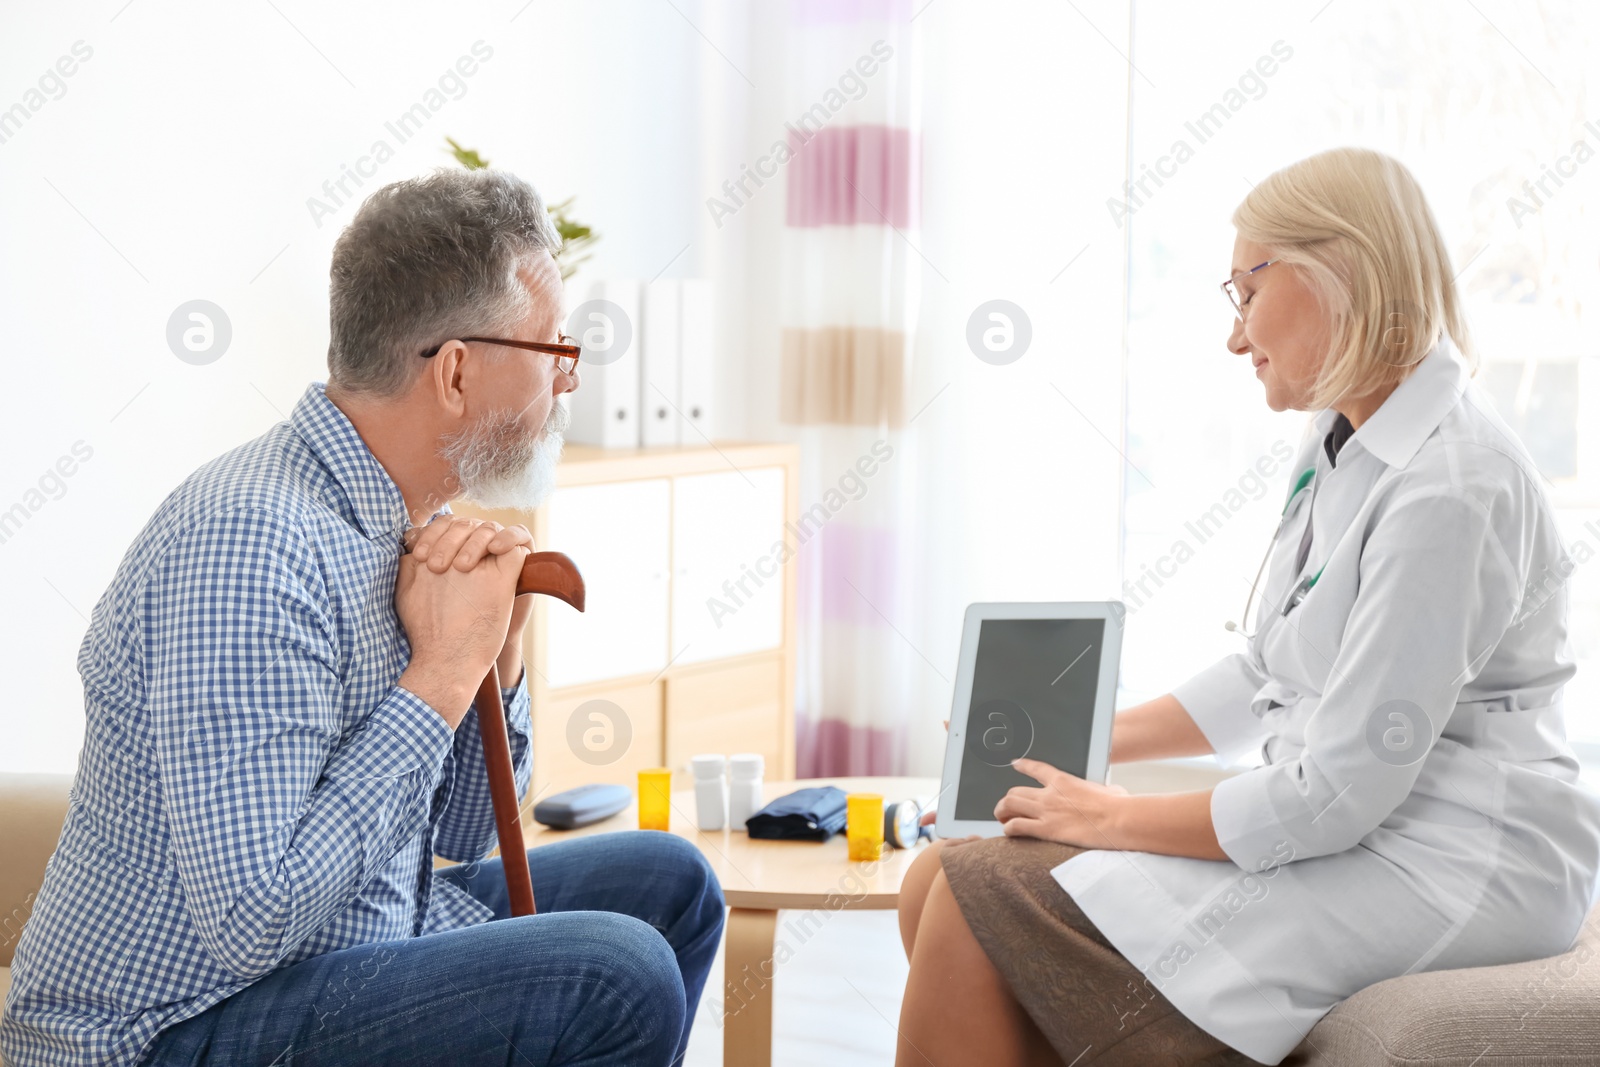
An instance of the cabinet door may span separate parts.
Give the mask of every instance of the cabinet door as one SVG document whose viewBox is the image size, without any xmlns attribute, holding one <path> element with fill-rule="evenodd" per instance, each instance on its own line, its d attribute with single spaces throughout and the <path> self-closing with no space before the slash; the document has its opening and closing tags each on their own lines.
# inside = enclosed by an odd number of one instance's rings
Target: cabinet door
<svg viewBox="0 0 1600 1067">
<path fill-rule="evenodd" d="M 534 708 L 535 779 L 531 790 L 547 796 L 582 783 L 612 783 L 636 786 L 638 770 L 662 765 L 662 718 L 660 684 L 642 684 L 611 689 L 593 688 L 551 699 L 543 706 Z"/>
<path fill-rule="evenodd" d="M 765 756 L 765 777 L 773 780 L 789 776 L 782 759 L 785 748 L 781 734 L 783 717 L 781 696 L 784 662 L 780 655 L 728 667 L 717 667 L 680 674 L 666 682 L 666 765 L 679 775 L 688 771 L 690 757 L 697 754 L 755 752 Z"/>
<path fill-rule="evenodd" d="M 776 648 L 783 641 L 784 593 L 783 541 L 784 535 L 785 469 L 776 467 L 677 477 L 673 485 L 673 572 L 671 653 L 675 664 L 687 664 Z"/>
<path fill-rule="evenodd" d="M 586 584 L 586 612 L 580 613 L 553 601 L 547 609 L 547 679 L 553 690 L 611 678 L 658 673 L 668 663 L 669 531 L 670 482 L 665 478 L 560 489 L 548 501 L 547 548 L 567 552 L 579 566 Z"/>
</svg>

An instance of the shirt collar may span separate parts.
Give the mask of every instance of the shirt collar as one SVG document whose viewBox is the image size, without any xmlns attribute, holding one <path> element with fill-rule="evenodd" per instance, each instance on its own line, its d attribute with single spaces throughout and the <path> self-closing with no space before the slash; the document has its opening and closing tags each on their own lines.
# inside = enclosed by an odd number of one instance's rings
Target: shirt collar
<svg viewBox="0 0 1600 1067">
<path fill-rule="evenodd" d="M 1420 447 L 1459 400 L 1466 386 L 1467 376 L 1465 365 L 1447 338 L 1441 338 L 1382 404 L 1355 432 L 1348 443 L 1357 443 L 1391 468 L 1402 469 L 1407 466 Z"/>
<path fill-rule="evenodd" d="M 343 412 L 326 397 L 324 383 L 312 382 L 291 413 L 290 422 L 342 490 L 349 503 L 356 524 L 370 540 L 387 539 L 397 542 L 407 527 L 407 511 L 403 495 Z"/>
</svg>

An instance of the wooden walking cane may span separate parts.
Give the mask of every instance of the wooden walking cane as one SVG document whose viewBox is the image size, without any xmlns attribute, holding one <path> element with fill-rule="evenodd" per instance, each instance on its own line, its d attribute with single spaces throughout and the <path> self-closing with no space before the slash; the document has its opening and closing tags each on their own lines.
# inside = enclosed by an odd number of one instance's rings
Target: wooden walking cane
<svg viewBox="0 0 1600 1067">
<path fill-rule="evenodd" d="M 533 915 L 536 909 L 521 826 L 513 763 L 505 720 L 497 665 L 492 663 L 477 692 L 476 705 L 503 869 L 513 916 Z M 540 594 L 556 597 L 581 612 L 585 609 L 585 585 L 579 570 L 570 558 L 558 551 L 532 552 L 524 562 L 515 595 Z"/>
<path fill-rule="evenodd" d="M 476 704 L 503 868 L 513 916 L 533 915 L 536 911 L 514 777 L 514 767 L 503 709 L 497 666 L 492 662 L 477 694 Z M 560 599 L 581 612 L 585 610 L 585 585 L 576 564 L 562 552 L 532 552 L 525 561 L 516 589 L 517 595 L 542 594 Z"/>
</svg>

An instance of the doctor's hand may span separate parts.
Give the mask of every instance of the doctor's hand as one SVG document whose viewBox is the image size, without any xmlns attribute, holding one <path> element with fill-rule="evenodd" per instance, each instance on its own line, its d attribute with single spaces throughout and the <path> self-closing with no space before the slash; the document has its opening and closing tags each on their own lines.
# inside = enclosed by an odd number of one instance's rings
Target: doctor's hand
<svg viewBox="0 0 1600 1067">
<path fill-rule="evenodd" d="M 1039 787 L 1018 786 L 1010 789 L 997 805 L 994 815 L 1002 823 L 1005 835 L 1032 837 L 1086 848 L 1101 849 L 1116 848 L 1109 835 L 1110 811 L 1119 798 L 1128 795 L 1124 787 L 1090 782 L 1038 760 L 1018 759 L 1012 764 L 1017 770 L 1041 783 Z"/>
<path fill-rule="evenodd" d="M 937 797 L 935 800 L 927 809 L 923 811 L 919 819 L 919 826 L 927 826 L 935 824 L 937 820 Z M 943 724 L 944 729 L 948 734 L 949 719 L 944 719 Z"/>
</svg>

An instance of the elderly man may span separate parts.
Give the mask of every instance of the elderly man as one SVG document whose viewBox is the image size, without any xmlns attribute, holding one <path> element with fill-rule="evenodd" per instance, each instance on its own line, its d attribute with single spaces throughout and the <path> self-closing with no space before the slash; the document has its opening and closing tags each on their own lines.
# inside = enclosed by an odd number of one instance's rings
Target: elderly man
<svg viewBox="0 0 1600 1067">
<path fill-rule="evenodd" d="M 96 609 L 79 657 L 88 725 L 67 823 L 16 954 L 0 1050 L 13 1067 L 41 1065 L 665 1064 L 679 1060 L 724 920 L 721 890 L 696 849 L 670 834 L 599 835 L 541 849 L 532 868 L 540 915 L 511 919 L 499 861 L 481 862 L 495 840 L 473 694 L 491 663 L 498 665 L 521 791 L 530 779 L 530 720 L 520 650 L 530 600 L 513 594 L 531 539 L 526 530 L 451 516 L 446 501 L 463 496 L 489 507 L 534 507 L 551 487 L 565 418 L 556 396 L 577 387 L 576 348 L 562 344 L 558 239 L 535 190 L 505 172 L 447 172 L 382 188 L 364 204 L 333 250 L 328 385 L 311 384 L 286 423 L 201 467 L 164 502 L 134 543 Z M 464 864 L 434 871 L 435 854 Z"/>
</svg>

